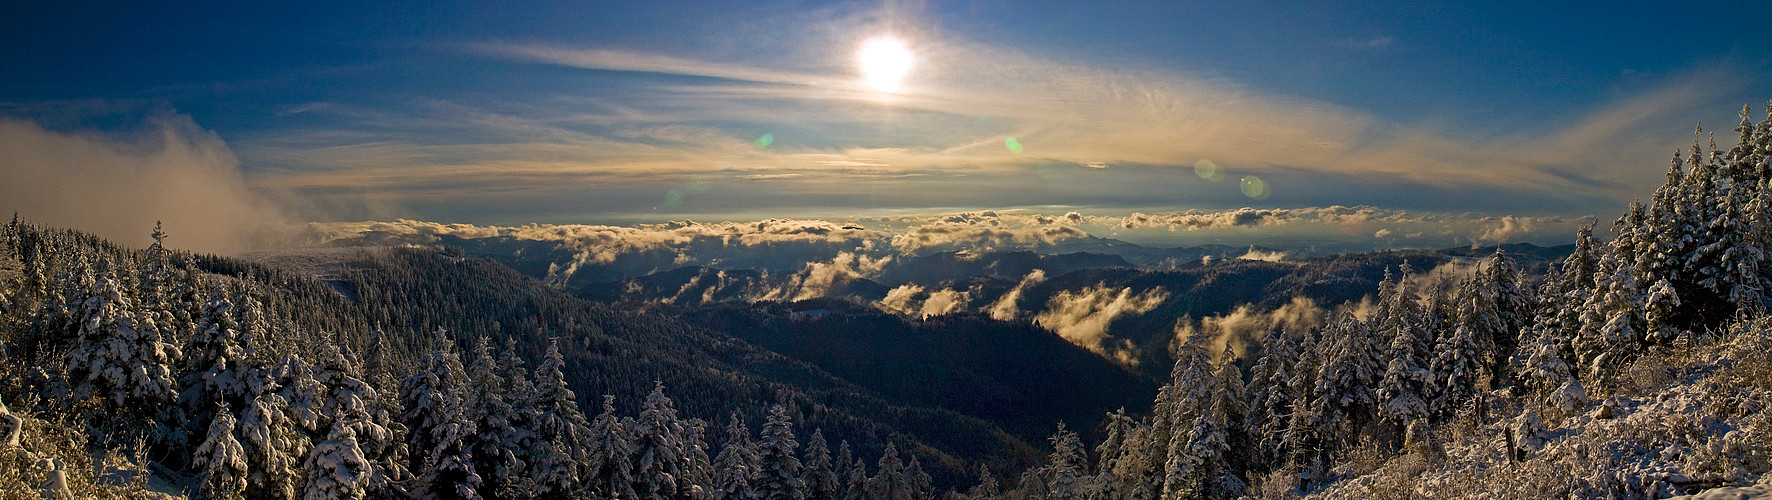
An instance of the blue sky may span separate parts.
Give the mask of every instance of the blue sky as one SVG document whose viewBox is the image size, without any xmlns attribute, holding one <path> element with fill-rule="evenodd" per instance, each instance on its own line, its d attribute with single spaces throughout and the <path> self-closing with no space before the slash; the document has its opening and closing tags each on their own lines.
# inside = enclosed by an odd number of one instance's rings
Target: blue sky
<svg viewBox="0 0 1772 500">
<path fill-rule="evenodd" d="M 1539 218 L 1533 231 L 1559 236 L 1584 216 L 1608 218 L 1659 183 L 1668 158 L 1700 121 L 1728 147 L 1741 104 L 1763 105 L 1772 92 L 1772 39 L 1751 26 L 1772 16 L 1765 3 L 1542 5 L 1536 2 L 1419 3 L 1119 2 L 562 2 L 341 2 L 126 5 L 35 2 L 0 20 L 0 115 L 14 130 L 12 156 L 0 162 L 24 210 L 57 222 L 55 170 L 29 161 L 96 157 L 52 168 L 91 169 L 87 190 L 130 165 L 166 163 L 167 150 L 194 157 L 234 185 L 221 194 L 179 193 L 178 198 L 238 198 L 290 220 L 415 219 L 497 225 L 897 216 L 984 210 L 1113 216 L 1365 205 L 1391 211 Z M 861 83 L 855 54 L 862 43 L 881 36 L 901 40 L 915 60 L 899 91 L 881 92 Z M 34 156 L 18 149 L 66 140 L 64 148 Z"/>
</svg>

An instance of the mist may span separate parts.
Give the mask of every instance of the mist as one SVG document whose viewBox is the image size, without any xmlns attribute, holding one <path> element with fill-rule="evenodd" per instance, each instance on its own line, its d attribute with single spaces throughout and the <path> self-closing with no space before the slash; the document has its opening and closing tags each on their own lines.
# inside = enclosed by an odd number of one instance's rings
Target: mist
<svg viewBox="0 0 1772 500">
<path fill-rule="evenodd" d="M 214 253 L 231 253 L 271 244 L 295 227 L 286 211 L 249 187 L 232 152 L 216 134 L 202 129 L 185 116 L 150 119 L 141 131 L 124 134 L 52 131 L 28 121 L 0 117 L 0 210 L 18 213 L 23 219 L 39 224 L 80 229 L 129 246 L 146 246 L 157 220 L 163 224 L 167 247 Z"/>
</svg>

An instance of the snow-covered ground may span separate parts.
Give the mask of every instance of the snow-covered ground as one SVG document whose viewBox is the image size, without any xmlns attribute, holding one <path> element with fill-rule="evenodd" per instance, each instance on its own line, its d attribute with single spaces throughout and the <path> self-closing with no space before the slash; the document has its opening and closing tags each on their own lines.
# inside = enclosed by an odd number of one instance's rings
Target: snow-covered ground
<svg viewBox="0 0 1772 500">
<path fill-rule="evenodd" d="M 1667 498 L 1698 493 L 1690 498 L 1772 498 L 1772 411 L 1772 333 L 1765 322 L 1741 329 L 1729 340 L 1691 348 L 1645 353 L 1612 397 L 1583 402 L 1567 412 L 1544 403 L 1504 397 L 1491 400 L 1489 420 L 1478 425 L 1471 421 L 1443 426 L 1437 434 L 1442 445 L 1402 455 L 1367 473 L 1335 484 L 1319 494 L 1324 498 Z M 1514 460 L 1507 453 L 1510 432 L 1518 443 Z"/>
</svg>

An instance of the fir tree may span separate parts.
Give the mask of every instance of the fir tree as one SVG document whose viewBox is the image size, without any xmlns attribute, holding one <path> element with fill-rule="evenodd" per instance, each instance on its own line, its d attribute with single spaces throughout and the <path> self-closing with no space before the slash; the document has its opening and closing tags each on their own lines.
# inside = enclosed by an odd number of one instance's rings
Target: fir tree
<svg viewBox="0 0 1772 500">
<path fill-rule="evenodd" d="M 806 450 L 802 470 L 801 481 L 806 485 L 807 498 L 820 499 L 832 499 L 840 497 L 841 481 L 834 467 L 827 442 L 820 429 L 816 429 L 805 445 Z"/>
<path fill-rule="evenodd" d="M 726 429 L 728 439 L 719 454 L 714 458 L 713 467 L 715 475 L 713 479 L 714 500 L 753 500 L 759 498 L 754 482 L 758 475 L 758 457 L 746 427 L 736 412 L 731 415 L 731 422 Z"/>
<path fill-rule="evenodd" d="M 779 404 L 772 407 L 755 445 L 758 458 L 758 473 L 754 483 L 760 498 L 767 500 L 799 500 L 807 498 L 807 487 L 802 478 L 802 464 L 797 455 L 799 444 L 792 431 L 792 423 L 785 407 Z"/>
<path fill-rule="evenodd" d="M 419 371 L 402 382 L 401 389 L 404 411 L 401 419 L 411 434 L 410 441 L 416 450 L 413 466 L 423 495 L 434 498 L 463 499 L 479 498 L 482 481 L 473 464 L 471 442 L 476 432 L 474 421 L 469 420 L 466 404 L 462 397 L 466 383 L 463 366 L 444 330 L 435 332 L 436 349 L 419 360 Z"/>
<path fill-rule="evenodd" d="M 247 487 L 248 466 L 244 448 L 234 436 L 236 422 L 233 415 L 224 407 L 217 411 L 209 426 L 207 436 L 196 451 L 191 465 L 201 473 L 196 498 L 212 500 L 233 500 L 246 498 L 242 495 Z"/>
<path fill-rule="evenodd" d="M 578 469 L 582 466 L 574 451 L 583 448 L 588 432 L 586 419 L 579 411 L 572 391 L 567 387 L 563 370 L 564 362 L 558 346 L 558 341 L 554 339 L 537 369 L 533 401 L 534 415 L 531 428 L 538 442 L 532 450 L 530 465 L 530 475 L 540 493 L 562 495 L 573 490 L 579 483 Z"/>
<path fill-rule="evenodd" d="M 478 338 L 474 351 L 474 361 L 467 369 L 468 399 L 468 419 L 475 423 L 477 431 L 472 447 L 475 469 L 481 473 L 487 492 L 502 492 L 520 482 L 525 475 L 524 464 L 516 453 L 524 449 L 523 436 L 513 424 L 513 410 L 508 398 L 506 381 L 493 355 L 489 340 L 483 336 Z"/>
<path fill-rule="evenodd" d="M 169 344 L 151 319 L 137 317 L 136 306 L 129 292 L 132 287 L 122 281 L 129 275 L 114 268 L 121 266 L 107 260 L 101 261 L 90 293 L 86 294 L 78 318 L 78 345 L 68 354 L 67 363 L 77 382 L 77 394 L 101 396 L 110 402 L 113 408 L 133 408 L 132 414 L 139 414 L 140 409 L 156 410 L 176 399 L 176 386 L 170 367 L 180 355 L 178 347 Z"/>
<path fill-rule="evenodd" d="M 1048 438 L 1055 450 L 1047 457 L 1045 465 L 1041 467 L 1037 473 L 1044 480 L 1046 497 L 1054 500 L 1087 498 L 1092 493 L 1086 477 L 1086 458 L 1082 444 L 1076 433 L 1068 430 L 1060 421 L 1057 433 Z"/>
<path fill-rule="evenodd" d="M 352 428 L 341 421 L 333 426 L 327 438 L 312 449 L 304 466 L 307 476 L 304 500 L 363 499 L 367 494 L 367 488 L 374 473 L 374 466 L 364 455 L 357 442 L 355 432 Z"/>
<path fill-rule="evenodd" d="M 865 497 L 871 500 L 915 500 L 910 480 L 906 475 L 904 464 L 899 457 L 895 445 L 888 443 L 878 463 L 878 471 L 866 480 L 865 487 Z"/>
<path fill-rule="evenodd" d="M 604 395 L 602 411 L 590 424 L 587 430 L 588 441 L 583 448 L 583 473 L 579 476 L 592 493 L 600 498 L 632 498 L 636 496 L 633 486 L 631 457 L 632 447 L 629 427 L 615 415 L 614 396 Z"/>
<path fill-rule="evenodd" d="M 634 429 L 634 488 L 641 498 L 656 499 L 682 498 L 688 491 L 691 485 L 690 431 L 686 423 L 680 420 L 670 398 L 665 396 L 662 382 L 655 382 L 655 387 L 647 396 Z"/>
</svg>

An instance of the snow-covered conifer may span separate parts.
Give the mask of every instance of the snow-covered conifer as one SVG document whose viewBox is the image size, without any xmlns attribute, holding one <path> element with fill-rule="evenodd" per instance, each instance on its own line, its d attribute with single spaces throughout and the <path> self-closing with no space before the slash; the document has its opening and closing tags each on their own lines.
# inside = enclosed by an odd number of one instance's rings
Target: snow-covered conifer
<svg viewBox="0 0 1772 500">
<path fill-rule="evenodd" d="M 865 486 L 865 497 L 871 500 L 914 500 L 910 480 L 905 473 L 904 464 L 899 456 L 895 444 L 888 443 L 878 463 L 878 471 L 871 477 L 867 479 Z"/>
<path fill-rule="evenodd" d="M 686 423 L 680 420 L 670 398 L 665 396 L 662 382 L 655 382 L 655 386 L 642 405 L 641 412 L 634 425 L 633 460 L 635 469 L 633 477 L 635 491 L 641 498 L 656 499 L 678 498 L 686 492 L 692 484 L 689 479 L 691 466 L 688 453 L 690 433 Z"/>
<path fill-rule="evenodd" d="M 792 423 L 785 407 L 779 404 L 772 406 L 765 424 L 761 429 L 755 446 L 758 459 L 758 472 L 754 485 L 760 497 L 766 500 L 799 500 L 807 498 L 807 489 L 802 477 L 802 464 L 797 455 L 799 444 L 792 431 Z"/>
<path fill-rule="evenodd" d="M 315 446 L 311 451 L 304 466 L 306 477 L 304 500 L 363 499 L 368 493 L 369 480 L 375 473 L 373 464 L 367 459 L 358 445 L 355 431 L 343 421 L 334 424 L 326 439 Z"/>
<path fill-rule="evenodd" d="M 758 475 L 758 458 L 746 426 L 735 411 L 726 430 L 728 438 L 720 453 L 714 458 L 713 496 L 714 500 L 753 500 L 759 498 L 753 482 Z"/>
<path fill-rule="evenodd" d="M 67 364 L 76 381 L 77 394 L 102 396 L 115 407 L 130 407 L 138 412 L 142 409 L 157 409 L 176 399 L 176 384 L 170 368 L 180 355 L 179 347 L 170 344 L 150 318 L 139 318 L 129 285 L 123 282 L 130 274 L 111 260 L 103 260 L 78 315 L 78 344 L 68 355 Z"/>
<path fill-rule="evenodd" d="M 806 444 L 801 478 L 806 487 L 807 497 L 815 499 L 837 499 L 841 490 L 841 482 L 833 463 L 828 444 L 820 429 L 815 429 Z"/>
<path fill-rule="evenodd" d="M 212 500 L 228 500 L 243 499 L 242 493 L 247 489 L 248 465 L 244 448 L 234 435 L 236 422 L 233 414 L 223 407 L 216 414 L 209 425 L 207 436 L 193 456 L 192 465 L 200 474 L 197 497 Z"/>
<path fill-rule="evenodd" d="M 1058 425 L 1057 433 L 1048 438 L 1055 450 L 1047 457 L 1046 462 L 1037 472 L 1045 482 L 1046 498 L 1057 500 L 1082 499 L 1088 497 L 1091 491 L 1086 468 L 1087 462 L 1083 447 L 1076 433 L 1066 429 L 1062 421 Z"/>
<path fill-rule="evenodd" d="M 476 468 L 485 484 L 486 491 L 493 492 L 503 491 L 509 486 L 519 482 L 525 476 L 524 463 L 518 454 L 525 449 L 524 437 L 513 424 L 512 407 L 508 399 L 507 384 L 495 359 L 488 339 L 482 336 L 477 339 L 473 354 L 474 360 L 467 368 L 468 402 L 468 418 L 476 424 L 477 433 L 472 445 Z"/>
<path fill-rule="evenodd" d="M 637 496 L 633 488 L 632 443 L 629 426 L 615 415 L 614 396 L 607 395 L 603 397 L 602 411 L 587 427 L 587 439 L 582 450 L 583 458 L 581 464 L 583 472 L 580 476 L 583 485 L 599 498 L 632 498 Z"/>
<path fill-rule="evenodd" d="M 563 370 L 564 360 L 556 340 L 551 343 L 542 363 L 536 368 L 533 403 L 534 413 L 531 429 L 538 443 L 532 450 L 530 474 L 540 492 L 571 492 L 579 483 L 578 471 L 581 465 L 575 451 L 582 449 L 588 432 L 586 418 L 579 412 L 573 391 L 567 387 Z"/>
</svg>

